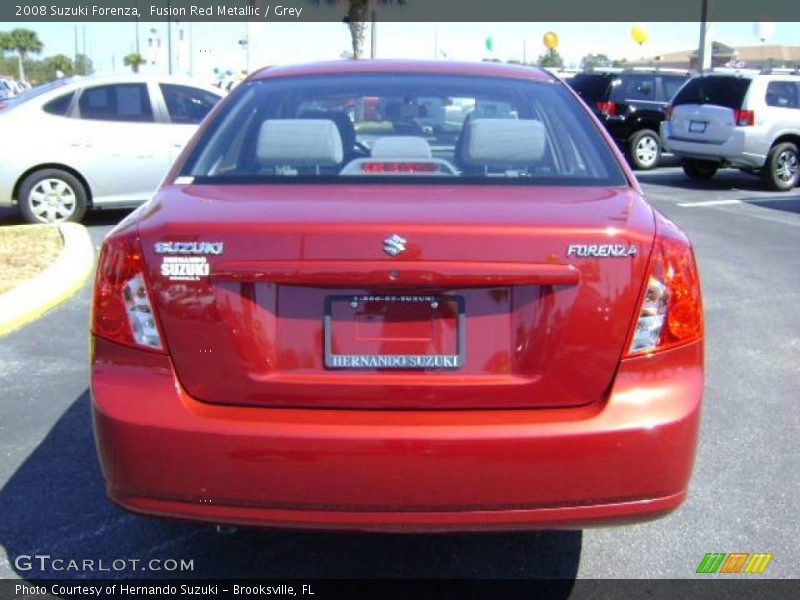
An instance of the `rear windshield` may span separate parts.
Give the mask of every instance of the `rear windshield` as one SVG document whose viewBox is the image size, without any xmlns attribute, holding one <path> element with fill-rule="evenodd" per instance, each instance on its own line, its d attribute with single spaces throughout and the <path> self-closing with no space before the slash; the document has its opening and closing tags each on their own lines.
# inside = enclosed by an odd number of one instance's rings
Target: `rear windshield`
<svg viewBox="0 0 800 600">
<path fill-rule="evenodd" d="M 591 104 L 595 102 L 605 100 L 612 77 L 606 74 L 589 74 L 581 73 L 572 78 L 568 83 L 578 94 L 582 98 L 586 101 Z"/>
<path fill-rule="evenodd" d="M 736 109 L 741 108 L 751 80 L 746 78 L 727 76 L 702 76 L 690 80 L 678 93 L 672 102 L 674 106 L 686 104 L 709 104 Z"/>
<path fill-rule="evenodd" d="M 181 175 L 194 177 L 195 183 L 295 181 L 333 182 L 378 181 L 400 178 L 406 183 L 429 182 L 449 183 L 474 182 L 491 183 L 590 185 L 626 185 L 626 180 L 618 163 L 594 123 L 561 83 L 477 77 L 405 74 L 353 74 L 281 78 L 246 82 L 235 89 L 203 134 L 180 171 Z"/>
</svg>

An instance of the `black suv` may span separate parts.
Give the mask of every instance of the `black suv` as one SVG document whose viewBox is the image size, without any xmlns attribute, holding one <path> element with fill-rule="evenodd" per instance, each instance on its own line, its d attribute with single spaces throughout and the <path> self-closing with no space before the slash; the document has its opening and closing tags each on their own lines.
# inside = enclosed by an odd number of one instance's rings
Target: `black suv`
<svg viewBox="0 0 800 600">
<path fill-rule="evenodd" d="M 634 168 L 644 170 L 657 167 L 661 155 L 661 145 L 659 135 L 660 122 L 665 118 L 664 108 L 689 77 L 689 73 L 681 71 L 649 70 L 592 71 L 580 73 L 567 82 L 593 110 L 626 155 Z"/>
</svg>

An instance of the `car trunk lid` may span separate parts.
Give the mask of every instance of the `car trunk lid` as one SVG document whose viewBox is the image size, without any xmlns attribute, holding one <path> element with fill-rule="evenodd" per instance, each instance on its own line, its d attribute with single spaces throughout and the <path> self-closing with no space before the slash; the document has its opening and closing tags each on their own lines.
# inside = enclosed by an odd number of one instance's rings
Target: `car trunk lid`
<svg viewBox="0 0 800 600">
<path fill-rule="evenodd" d="M 601 400 L 613 378 L 635 310 L 653 237 L 653 211 L 629 188 L 555 188 L 526 186 L 312 185 L 170 186 L 160 193 L 169 200 L 152 203 L 138 228 L 161 326 L 180 381 L 191 396 L 206 402 L 255 406 L 440 409 L 574 406 Z M 177 264 L 206 266 L 166 267 Z"/>
</svg>

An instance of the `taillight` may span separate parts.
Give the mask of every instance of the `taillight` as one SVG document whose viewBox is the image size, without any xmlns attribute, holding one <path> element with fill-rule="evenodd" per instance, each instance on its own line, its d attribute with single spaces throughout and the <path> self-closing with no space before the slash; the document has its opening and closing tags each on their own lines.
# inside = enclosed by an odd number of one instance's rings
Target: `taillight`
<svg viewBox="0 0 800 600">
<path fill-rule="evenodd" d="M 153 350 L 163 350 L 162 339 L 146 282 L 144 263 L 138 240 L 135 236 L 121 236 L 108 239 L 104 244 L 100 254 L 95 283 L 92 309 L 91 328 L 94 334 L 122 344 Z"/>
<path fill-rule="evenodd" d="M 755 122 L 755 116 L 753 110 L 734 110 L 734 119 L 737 126 L 754 126 Z"/>
<path fill-rule="evenodd" d="M 670 119 L 674 109 L 675 108 L 671 105 L 667 105 L 664 110 L 665 120 L 669 120 Z"/>
<path fill-rule="evenodd" d="M 601 101 L 596 104 L 598 112 L 604 115 L 611 116 L 616 116 L 616 103 L 609 101 Z"/>
<path fill-rule="evenodd" d="M 420 162 L 366 162 L 361 164 L 361 169 L 362 173 L 372 174 L 413 173 L 435 173 L 440 171 L 440 167 L 438 163 Z"/>
<path fill-rule="evenodd" d="M 692 249 L 685 241 L 667 237 L 657 239 L 650 262 L 646 289 L 635 328 L 632 334 L 627 356 L 645 354 L 666 349 L 700 339 L 703 334 L 703 314 L 699 278 Z"/>
</svg>

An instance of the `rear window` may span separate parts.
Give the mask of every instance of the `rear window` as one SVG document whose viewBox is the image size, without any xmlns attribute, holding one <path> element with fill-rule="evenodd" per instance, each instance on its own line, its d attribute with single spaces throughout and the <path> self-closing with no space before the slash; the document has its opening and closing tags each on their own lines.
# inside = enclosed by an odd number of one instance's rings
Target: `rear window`
<svg viewBox="0 0 800 600">
<path fill-rule="evenodd" d="M 50 114 L 58 116 L 64 116 L 68 111 L 74 96 L 74 92 L 69 92 L 58 97 L 48 102 L 42 107 L 44 111 Z"/>
<path fill-rule="evenodd" d="M 654 101 L 656 89 L 655 82 L 655 77 L 651 75 L 628 75 L 613 80 L 610 98 L 612 101 L 622 103 L 632 101 Z"/>
<path fill-rule="evenodd" d="M 401 180 L 405 182 L 553 184 L 576 185 L 626 185 L 626 180 L 616 160 L 595 125 L 561 83 L 480 77 L 403 74 L 393 73 L 319 76 L 250 81 L 237 88 L 205 131 L 182 168 L 181 175 L 194 177 L 196 183 L 272 181 L 283 183 L 297 181 L 336 182 Z"/>
<path fill-rule="evenodd" d="M 741 108 L 751 80 L 746 78 L 727 76 L 704 76 L 692 79 L 680 90 L 672 102 L 674 106 L 686 104 L 709 104 L 736 109 Z"/>
<path fill-rule="evenodd" d="M 590 104 L 598 101 L 605 100 L 612 77 L 608 75 L 592 74 L 578 74 L 571 79 L 568 83 L 578 94 L 582 98 Z"/>
</svg>

